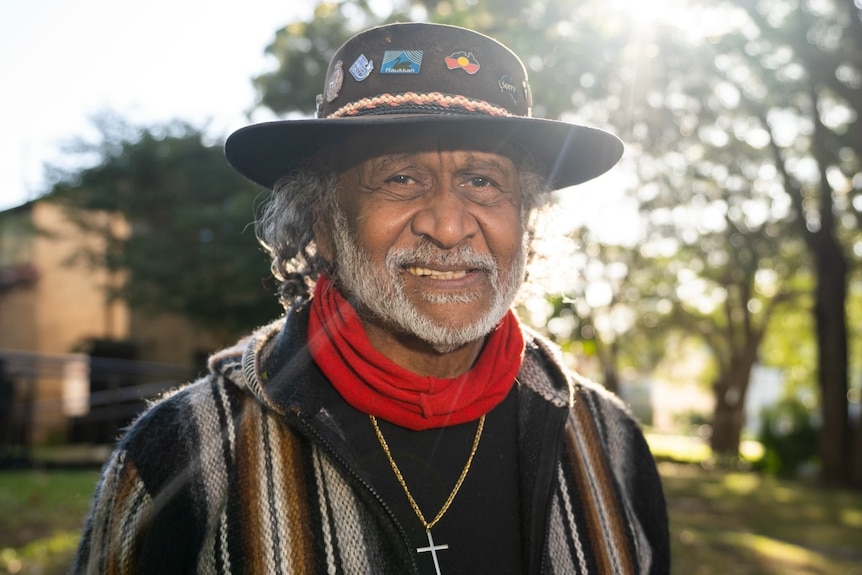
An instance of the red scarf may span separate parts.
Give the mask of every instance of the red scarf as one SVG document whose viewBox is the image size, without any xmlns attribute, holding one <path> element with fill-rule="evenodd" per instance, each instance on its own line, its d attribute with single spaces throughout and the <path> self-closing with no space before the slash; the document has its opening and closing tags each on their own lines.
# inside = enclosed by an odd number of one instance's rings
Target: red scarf
<svg viewBox="0 0 862 575">
<path fill-rule="evenodd" d="M 474 420 L 489 412 L 506 397 L 520 368 L 524 351 L 524 340 L 518 320 L 510 309 L 498 327 L 490 333 L 475 365 L 466 373 L 454 378 L 440 378 L 417 375 L 391 361 L 373 347 L 356 312 L 327 276 L 321 276 L 317 283 L 311 305 L 308 332 L 308 343 L 311 356 L 336 389 L 349 404 L 360 411 L 412 430 L 421 430 L 459 424 Z"/>
</svg>

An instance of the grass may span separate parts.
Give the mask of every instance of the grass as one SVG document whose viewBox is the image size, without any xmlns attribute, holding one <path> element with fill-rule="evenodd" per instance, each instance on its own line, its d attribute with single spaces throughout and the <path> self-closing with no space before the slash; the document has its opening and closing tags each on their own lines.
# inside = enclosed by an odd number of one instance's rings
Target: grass
<svg viewBox="0 0 862 575">
<path fill-rule="evenodd" d="M 700 466 L 664 462 L 659 465 L 665 487 L 671 523 L 673 572 L 681 575 L 744 574 L 771 575 L 775 574 L 862 575 L 862 494 L 835 490 L 824 490 L 750 473 L 707 470 Z"/>
<path fill-rule="evenodd" d="M 0 472 L 0 574 L 58 574 L 66 572 L 74 554 L 98 476 L 98 471 L 8 471 Z"/>
<path fill-rule="evenodd" d="M 674 575 L 750 574 L 754 575 L 803 574 L 826 575 L 862 575 L 862 493 L 828 491 L 749 473 L 708 470 L 697 464 L 663 462 L 658 465 L 664 480 L 670 514 Z M 50 575 L 64 573 L 72 559 L 98 474 L 94 471 L 0 471 L 0 574 L 37 574 Z"/>
</svg>

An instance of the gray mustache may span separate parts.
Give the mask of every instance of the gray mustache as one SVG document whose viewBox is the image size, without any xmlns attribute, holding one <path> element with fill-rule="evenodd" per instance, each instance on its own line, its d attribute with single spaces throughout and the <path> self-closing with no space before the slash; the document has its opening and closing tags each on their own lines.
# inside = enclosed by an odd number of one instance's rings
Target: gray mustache
<svg viewBox="0 0 862 575">
<path fill-rule="evenodd" d="M 426 241 L 413 248 L 393 249 L 387 254 L 386 261 L 387 267 L 391 272 L 409 265 L 415 265 L 423 267 L 451 267 L 475 269 L 495 274 L 498 268 L 496 259 L 489 254 L 481 254 L 471 247 L 466 245 L 457 246 L 451 249 L 444 250 Z"/>
</svg>

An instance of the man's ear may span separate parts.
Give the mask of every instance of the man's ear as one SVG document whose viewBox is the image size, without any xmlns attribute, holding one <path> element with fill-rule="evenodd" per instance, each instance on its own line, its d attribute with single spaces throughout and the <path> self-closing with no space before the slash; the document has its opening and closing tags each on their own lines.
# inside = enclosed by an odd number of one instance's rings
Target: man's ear
<svg viewBox="0 0 862 575">
<path fill-rule="evenodd" d="M 314 218 L 313 231 L 315 244 L 320 254 L 330 263 L 335 261 L 336 252 L 332 235 L 332 228 L 331 224 L 321 213 L 320 206 L 315 206 L 314 211 Z"/>
</svg>

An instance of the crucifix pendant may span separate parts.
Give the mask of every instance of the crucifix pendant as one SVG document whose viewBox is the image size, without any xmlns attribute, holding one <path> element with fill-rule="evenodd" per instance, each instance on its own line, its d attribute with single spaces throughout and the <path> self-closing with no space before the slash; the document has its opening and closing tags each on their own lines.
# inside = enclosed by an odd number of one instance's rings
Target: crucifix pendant
<svg viewBox="0 0 862 575">
<path fill-rule="evenodd" d="M 418 553 L 430 552 L 432 555 L 436 573 L 436 575 L 441 575 L 441 573 L 436 552 L 439 550 L 448 549 L 448 545 L 435 545 L 431 533 L 429 529 L 426 529 L 429 545 L 425 547 L 416 548 Z"/>
</svg>

